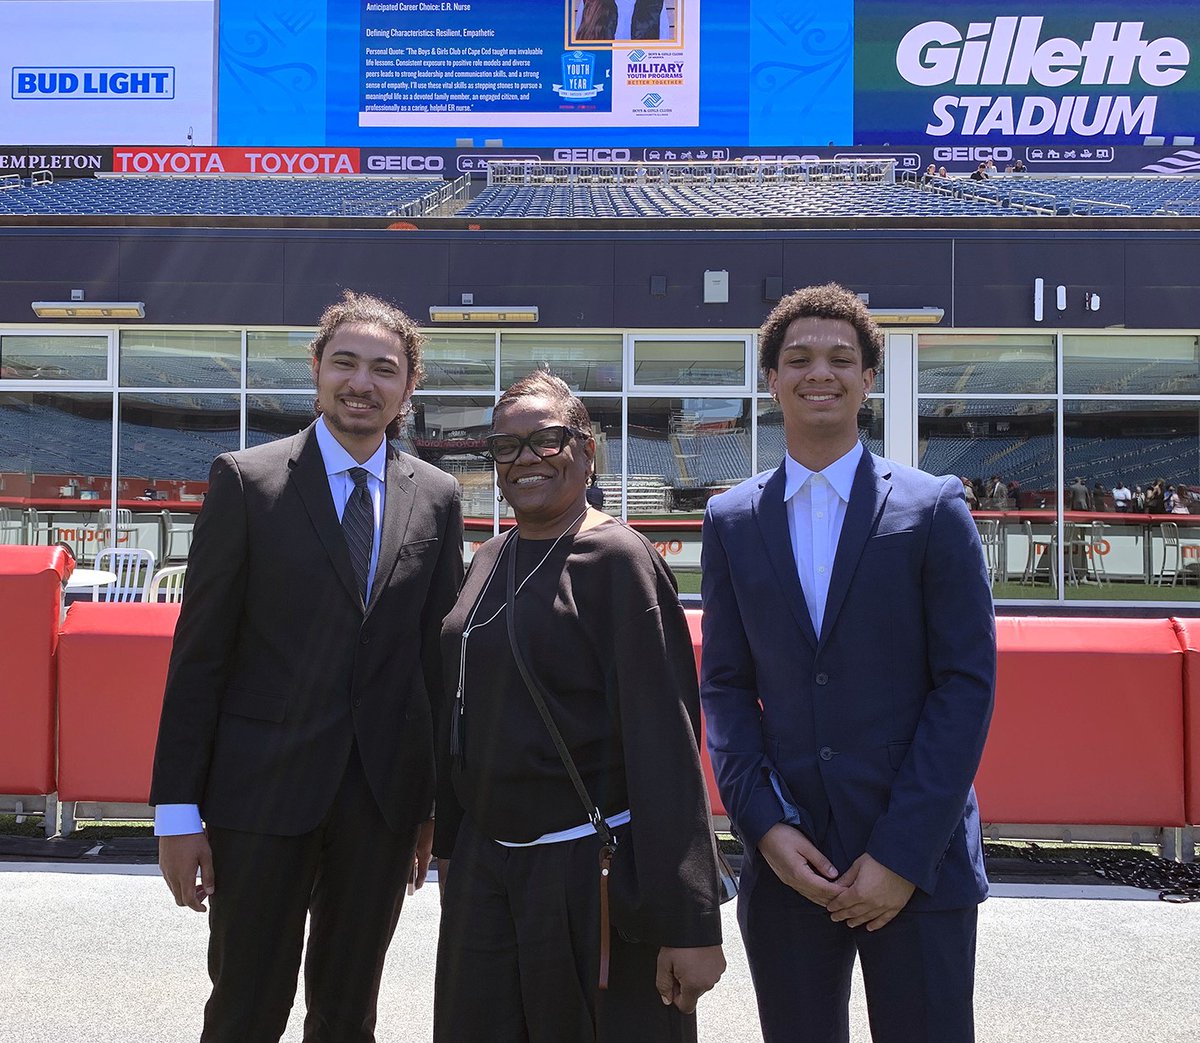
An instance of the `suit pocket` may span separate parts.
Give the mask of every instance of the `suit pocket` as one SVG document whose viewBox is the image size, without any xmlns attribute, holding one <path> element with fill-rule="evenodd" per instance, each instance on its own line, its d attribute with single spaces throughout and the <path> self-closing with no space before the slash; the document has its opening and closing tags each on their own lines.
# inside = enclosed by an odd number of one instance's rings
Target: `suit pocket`
<svg viewBox="0 0 1200 1043">
<path fill-rule="evenodd" d="M 284 697 L 264 692 L 246 689 L 232 688 L 227 690 L 221 705 L 221 711 L 253 719 L 278 723 L 283 721 L 286 715 L 287 701 Z"/>
<path fill-rule="evenodd" d="M 878 533 L 871 537 L 868 543 L 876 546 L 885 545 L 900 545 L 906 542 L 913 537 L 915 530 L 909 529 Z"/>
<path fill-rule="evenodd" d="M 402 559 L 406 557 L 423 554 L 432 548 L 435 548 L 439 541 L 437 537 L 430 538 L 406 542 L 401 548 L 398 553 L 398 559 Z"/>
</svg>

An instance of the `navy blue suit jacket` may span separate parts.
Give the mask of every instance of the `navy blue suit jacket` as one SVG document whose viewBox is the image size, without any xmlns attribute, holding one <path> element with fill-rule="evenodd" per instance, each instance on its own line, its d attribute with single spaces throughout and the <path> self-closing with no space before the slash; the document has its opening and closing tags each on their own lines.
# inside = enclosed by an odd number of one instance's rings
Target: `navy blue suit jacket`
<svg viewBox="0 0 1200 1043">
<path fill-rule="evenodd" d="M 932 476 L 864 452 L 856 473 L 833 567 L 822 632 L 815 634 L 793 558 L 784 494 L 785 467 L 755 477 L 710 501 L 703 530 L 703 618 L 702 695 L 710 750 L 721 797 L 754 865 L 758 840 L 785 816 L 778 792 L 799 811 L 799 827 L 843 872 L 863 851 L 917 886 L 910 908 L 943 909 L 974 905 L 987 896 L 979 821 L 972 783 L 982 751 L 993 704 L 996 653 L 993 607 L 979 539 L 957 478 Z"/>
</svg>

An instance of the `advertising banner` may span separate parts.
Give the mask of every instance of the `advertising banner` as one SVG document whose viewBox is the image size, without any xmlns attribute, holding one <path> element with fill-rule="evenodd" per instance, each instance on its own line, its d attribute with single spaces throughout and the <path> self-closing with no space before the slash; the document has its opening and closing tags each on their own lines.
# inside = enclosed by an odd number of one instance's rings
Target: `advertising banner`
<svg viewBox="0 0 1200 1043">
<path fill-rule="evenodd" d="M 1141 144 L 1148 138 L 1195 134 L 1200 101 L 1200 5 L 1190 2 L 1126 3 L 1044 0 L 1021 7 L 985 0 L 948 3 L 859 0 L 855 6 L 855 96 L 854 139 L 856 143 L 1041 143 L 1047 146 Z"/>
<path fill-rule="evenodd" d="M 320 175 L 359 174 L 359 154 L 357 149 L 260 149 L 225 147 L 205 148 L 178 148 L 164 147 L 142 148 L 115 147 L 112 151 L 114 172 L 119 173 L 146 174 L 181 174 Z"/>
<path fill-rule="evenodd" d="M 64 146 L 0 146 L 0 175 L 16 175 L 24 177 L 39 171 L 48 171 L 56 178 L 86 176 L 112 171 L 112 147 Z"/>
<path fill-rule="evenodd" d="M 62 0 L 52 3 L 29 0 L 6 0 L 0 4 L 0 140 L 49 145 L 99 141 L 113 143 L 150 141 L 205 144 L 213 142 L 215 0 Z"/>
</svg>

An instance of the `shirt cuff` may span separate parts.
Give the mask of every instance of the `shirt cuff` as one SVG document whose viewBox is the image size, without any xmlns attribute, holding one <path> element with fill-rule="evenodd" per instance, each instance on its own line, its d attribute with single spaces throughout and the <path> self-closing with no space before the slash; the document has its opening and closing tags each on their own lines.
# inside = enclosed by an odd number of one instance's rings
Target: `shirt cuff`
<svg viewBox="0 0 1200 1043">
<path fill-rule="evenodd" d="M 202 833 L 203 826 L 198 806 L 193 804 L 162 804 L 155 807 L 154 835 L 159 836 L 167 836 Z"/>
<path fill-rule="evenodd" d="M 797 807 L 788 800 L 784 795 L 781 783 L 776 772 L 772 768 L 768 773 L 768 777 L 773 790 L 780 803 L 783 814 L 782 822 L 800 829 L 804 823 Z"/>
</svg>

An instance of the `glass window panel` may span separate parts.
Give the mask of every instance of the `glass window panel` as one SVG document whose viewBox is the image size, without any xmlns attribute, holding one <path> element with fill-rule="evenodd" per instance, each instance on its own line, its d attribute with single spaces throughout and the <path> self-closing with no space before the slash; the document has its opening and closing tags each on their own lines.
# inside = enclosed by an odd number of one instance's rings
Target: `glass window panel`
<svg viewBox="0 0 1200 1043">
<path fill-rule="evenodd" d="M 199 388 L 238 387 L 241 382 L 241 333 L 235 330 L 193 331 L 139 329 L 122 331 L 120 335 L 120 384 L 126 387 L 172 387 Z"/>
<path fill-rule="evenodd" d="M 6 335 L 0 338 L 0 380 L 106 380 L 108 376 L 108 338 L 104 336 Z"/>
<path fill-rule="evenodd" d="M 64 539 L 81 555 L 83 538 L 99 509 L 108 504 L 111 496 L 112 394 L 0 392 L 0 544 L 49 544 Z"/>
<path fill-rule="evenodd" d="M 640 339 L 634 343 L 634 385 L 642 387 L 678 385 L 709 386 L 744 386 L 746 382 L 746 343 L 740 338 L 736 340 L 689 339 L 654 340 Z"/>
<path fill-rule="evenodd" d="M 772 400 L 758 400 L 758 448 L 757 467 L 759 472 L 776 469 L 782 461 L 786 450 L 782 411 L 778 404 Z M 871 397 L 859 412 L 858 418 L 860 439 L 869 451 L 878 455 L 885 455 L 884 432 L 884 400 L 880 397 Z"/>
<path fill-rule="evenodd" d="M 923 334 L 918 336 L 918 391 L 922 393 L 948 394 L 1054 394 L 1056 384 L 1055 361 L 1055 337 L 1047 335 L 961 335 Z"/>
<path fill-rule="evenodd" d="M 976 498 L 975 517 L 982 536 L 992 534 L 987 560 L 996 599 L 1056 599 L 1058 587 L 1058 549 L 1055 402 L 972 399 L 923 399 L 918 402 L 918 467 L 933 474 L 956 475 L 971 486 Z"/>
<path fill-rule="evenodd" d="M 119 543 L 152 549 L 158 561 L 183 554 L 189 529 L 207 491 L 211 462 L 220 454 L 239 449 L 240 409 L 237 395 L 123 394 L 119 401 L 118 458 L 118 507 L 131 512 L 125 532 L 118 531 Z M 184 541 L 167 535 L 177 528 Z M 164 510 L 169 511 L 170 525 L 164 523 Z"/>
<path fill-rule="evenodd" d="M 316 416 L 314 406 L 315 393 L 311 392 L 307 394 L 283 395 L 248 395 L 246 403 L 246 447 L 258 445 L 295 434 L 313 422 Z"/>
<path fill-rule="evenodd" d="M 427 390 L 462 390 L 480 389 L 491 391 L 495 386 L 495 334 L 479 332 L 457 333 L 426 330 L 423 354 L 425 377 L 421 386 Z"/>
<path fill-rule="evenodd" d="M 1063 375 L 1065 392 L 1083 394 L 1154 394 L 1175 395 L 1200 393 L 1200 338 L 1192 335 L 1132 335 L 1126 336 L 1064 335 Z"/>
<path fill-rule="evenodd" d="M 501 338 L 501 387 L 506 388 L 526 374 L 544 364 L 576 391 L 620 391 L 622 383 L 623 340 L 621 334 L 582 334 L 565 332 L 552 334 L 536 333 L 502 333 Z"/>
<path fill-rule="evenodd" d="M 247 349 L 247 387 L 254 388 L 287 389 L 313 387 L 313 382 L 309 347 L 314 331 L 308 330 L 290 331 L 248 331 L 246 335 Z"/>
<path fill-rule="evenodd" d="M 1089 401 L 1064 403 L 1064 469 L 1067 512 L 1066 598 L 1076 600 L 1200 600 L 1200 406 L 1195 403 Z"/>
<path fill-rule="evenodd" d="M 462 505 L 464 516 L 490 519 L 493 514 L 495 492 L 492 477 L 492 465 L 486 454 L 485 438 L 490 429 L 494 397 L 440 396 L 423 393 L 414 397 L 412 411 L 399 443 L 404 450 L 455 475 L 462 487 Z"/>
</svg>

